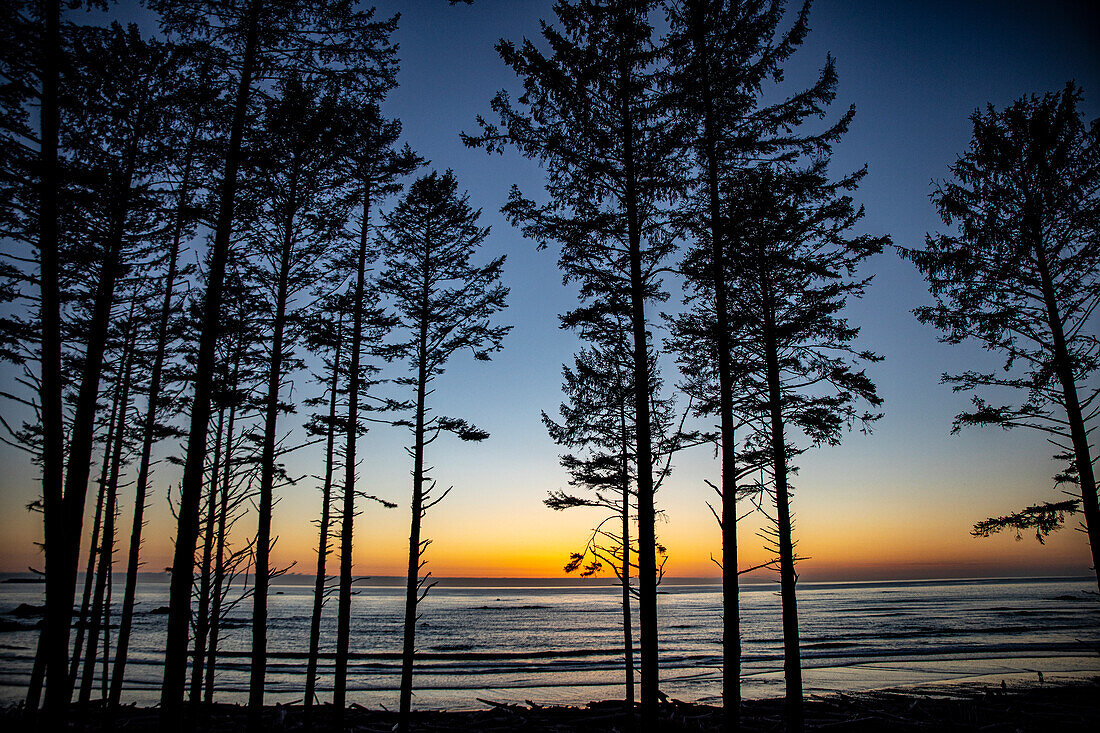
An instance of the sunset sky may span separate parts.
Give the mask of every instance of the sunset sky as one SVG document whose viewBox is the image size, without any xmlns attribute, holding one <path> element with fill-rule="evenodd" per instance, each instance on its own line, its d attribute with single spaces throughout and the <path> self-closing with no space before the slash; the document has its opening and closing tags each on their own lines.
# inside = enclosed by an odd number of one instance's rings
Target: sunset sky
<svg viewBox="0 0 1100 733">
<path fill-rule="evenodd" d="M 504 320 L 515 326 L 490 364 L 460 356 L 437 383 L 435 407 L 444 414 L 464 417 L 493 434 L 481 445 L 441 439 L 427 453 L 433 476 L 454 492 L 426 518 L 429 568 L 438 576 L 555 577 L 599 514 L 581 509 L 555 513 L 541 504 L 548 491 L 565 486 L 565 475 L 538 415 L 560 404 L 560 369 L 579 345 L 574 336 L 557 328 L 557 315 L 576 304 L 574 289 L 562 285 L 554 252 L 538 252 L 497 213 L 513 182 L 529 195 L 541 192 L 541 170 L 513 153 L 495 157 L 462 147 L 457 133 L 476 130 L 475 115 L 489 113 L 489 100 L 498 89 L 518 87 L 491 47 L 496 40 L 538 36 L 539 18 L 552 19 L 549 0 L 477 0 L 473 6 L 451 7 L 442 0 L 378 2 L 381 15 L 401 10 L 399 87 L 391 95 L 386 110 L 404 123 L 404 139 L 439 170 L 451 167 L 492 230 L 483 256 L 508 253 L 504 282 L 512 289 Z M 849 319 L 863 327 L 859 344 L 886 357 L 867 369 L 885 400 L 885 414 L 872 435 L 850 434 L 841 447 L 814 450 L 799 458 L 793 504 L 803 580 L 1089 574 L 1087 539 L 1069 526 L 1041 547 L 1032 537 L 975 539 L 968 533 L 974 521 L 1061 496 L 1052 486 L 1052 449 L 1040 434 L 985 429 L 950 435 L 951 419 L 968 401 L 938 383 L 941 372 L 1000 366 L 1000 360 L 972 346 L 950 347 L 937 343 L 937 332 L 916 322 L 910 311 L 930 298 L 914 267 L 887 251 L 868 265 L 875 278 L 865 299 L 849 306 Z M 988 102 L 1001 109 L 1023 94 L 1056 91 L 1073 78 L 1085 92 L 1084 112 L 1090 121 L 1100 111 L 1100 58 L 1094 2 L 1062 2 L 818 0 L 810 15 L 810 37 L 789 65 L 785 89 L 807 85 L 830 52 L 836 58 L 840 82 L 834 116 L 855 104 L 856 120 L 832 159 L 835 173 L 870 167 L 856 200 L 867 207 L 862 230 L 891 236 L 898 245 L 918 246 L 926 232 L 942 228 L 927 195 L 971 138 L 970 113 Z M 408 436 L 397 428 L 376 427 L 361 442 L 360 488 L 400 504 L 394 511 L 365 505 L 356 532 L 356 572 L 365 575 L 400 575 L 406 563 L 411 462 L 402 448 Z M 713 450 L 703 447 L 679 455 L 656 500 L 664 514 L 657 533 L 670 552 L 666 571 L 673 576 L 715 576 L 720 534 L 704 502 L 716 498 L 704 480 L 719 480 Z M 40 566 L 41 517 L 23 508 L 37 496 L 36 470 L 23 455 L 6 447 L 0 450 L 0 572 Z M 308 573 L 313 565 L 319 495 L 311 475 L 320 471 L 320 450 L 307 449 L 287 459 L 292 472 L 308 477 L 283 491 L 274 513 L 275 563 Z M 168 485 L 179 480 L 176 468 L 162 462 L 157 468 L 145 554 L 147 571 L 169 564 L 174 526 L 165 500 Z M 768 560 L 752 516 L 740 524 L 742 567 Z M 120 542 L 128 537 L 130 499 L 123 493 Z M 678 284 L 669 281 L 673 296 L 662 310 L 679 308 Z M 671 361 L 663 365 L 667 387 L 678 381 Z M 302 414 L 282 419 L 286 429 L 302 424 Z M 240 528 L 252 532 L 255 518 L 247 517 Z M 7 382 L 15 373 L 5 365 L 0 375 Z M 135 10 L 132 18 L 147 25 L 147 16 Z"/>
</svg>

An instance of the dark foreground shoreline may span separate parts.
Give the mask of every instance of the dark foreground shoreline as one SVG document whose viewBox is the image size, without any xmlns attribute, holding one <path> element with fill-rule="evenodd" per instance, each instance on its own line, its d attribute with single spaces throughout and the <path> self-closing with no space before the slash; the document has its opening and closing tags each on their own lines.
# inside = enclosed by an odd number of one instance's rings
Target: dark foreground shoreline
<svg viewBox="0 0 1100 733">
<path fill-rule="evenodd" d="M 806 730 L 851 731 L 980 731 L 994 733 L 1100 730 L 1100 677 L 1008 686 L 970 683 L 890 689 L 849 694 L 812 695 L 806 699 Z M 594 702 L 582 707 L 504 704 L 479 699 L 489 710 L 413 712 L 412 731 L 468 731 L 579 732 L 608 733 L 635 730 L 638 720 L 631 721 L 619 701 Z M 115 730 L 142 733 L 160 730 L 159 712 L 156 708 L 123 707 L 109 720 L 99 706 L 91 706 L 80 725 L 71 722 L 72 730 Z M 661 704 L 657 731 L 720 731 L 721 709 L 713 706 L 670 701 Z M 741 730 L 747 733 L 785 730 L 782 699 L 748 700 L 743 704 Z M 219 703 L 193 729 L 213 733 L 239 733 L 246 725 L 246 707 Z M 385 733 L 394 729 L 397 713 L 350 706 L 346 714 L 345 728 L 364 733 Z M 304 731 L 302 706 L 278 705 L 265 708 L 265 731 Z M 19 706 L 0 710 L 0 729 L 12 733 L 42 729 L 32 721 L 25 719 Z M 315 706 L 313 731 L 335 731 L 330 705 Z"/>
</svg>

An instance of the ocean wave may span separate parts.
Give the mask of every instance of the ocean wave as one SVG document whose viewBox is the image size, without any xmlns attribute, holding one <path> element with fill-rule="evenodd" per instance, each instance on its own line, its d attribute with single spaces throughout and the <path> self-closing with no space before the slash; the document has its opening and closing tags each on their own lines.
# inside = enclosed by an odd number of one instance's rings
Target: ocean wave
<svg viewBox="0 0 1100 733">
<path fill-rule="evenodd" d="M 1079 665 L 1100 641 L 1100 613 L 1094 604 L 1079 603 L 1077 593 L 1094 586 L 1089 582 L 892 584 L 888 598 L 873 584 L 800 585 L 803 662 L 811 681 L 813 670 L 844 668 L 843 683 L 854 688 L 880 683 L 883 668 L 908 676 L 913 669 L 964 670 L 1002 669 L 1016 659 L 1018 665 L 1057 670 L 1060 658 Z M 429 623 L 420 625 L 414 674 L 419 703 L 448 705 L 471 698 L 447 690 L 560 690 L 565 701 L 576 700 L 569 688 L 603 687 L 600 696 L 615 695 L 622 685 L 623 655 L 618 587 L 595 588 L 504 588 L 475 592 L 458 587 L 429 597 L 422 607 Z M 721 598 L 716 586 L 682 586 L 660 598 L 662 685 L 685 699 L 703 699 L 721 692 Z M 372 595 L 356 596 L 348 686 L 371 700 L 389 701 L 399 676 L 404 594 L 371 589 Z M 747 592 L 742 595 L 743 685 L 752 694 L 781 694 L 783 653 L 779 599 L 770 592 Z M 271 598 L 268 670 L 271 693 L 299 697 L 305 667 L 311 595 L 289 592 Z M 166 587 L 149 588 L 135 617 L 127 689 L 131 699 L 158 688 L 162 675 Z M 223 622 L 217 689 L 229 698 L 247 689 L 250 666 L 251 620 L 244 605 Z M 25 684 L 33 661 L 37 635 L 32 626 L 0 635 L 0 684 L 14 690 Z M 321 687 L 330 683 L 334 666 L 335 614 L 328 610 L 322 620 Z M 11 610 L 21 602 L 40 603 L 37 594 L 9 594 L 2 607 Z M 2 615 L 8 622 L 33 625 L 39 618 Z"/>
</svg>

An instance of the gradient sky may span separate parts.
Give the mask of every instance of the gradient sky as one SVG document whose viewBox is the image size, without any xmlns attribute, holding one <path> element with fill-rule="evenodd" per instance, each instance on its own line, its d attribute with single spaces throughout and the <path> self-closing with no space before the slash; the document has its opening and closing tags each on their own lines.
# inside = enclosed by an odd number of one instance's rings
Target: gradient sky
<svg viewBox="0 0 1100 733">
<path fill-rule="evenodd" d="M 513 182 L 530 195 L 541 192 L 540 169 L 514 154 L 492 157 L 460 145 L 458 131 L 472 131 L 496 90 L 517 85 L 491 46 L 499 38 L 536 37 L 539 19 L 552 17 L 549 0 L 479 0 L 472 6 L 451 7 L 442 0 L 378 2 L 381 14 L 400 11 L 401 85 L 388 99 L 387 112 L 403 120 L 405 139 L 437 169 L 452 168 L 491 228 L 485 256 L 506 253 L 505 282 L 512 289 L 505 320 L 515 326 L 491 364 L 460 356 L 436 386 L 438 411 L 467 418 L 493 434 L 481 445 L 438 440 L 427 457 L 438 481 L 455 489 L 426 519 L 429 568 L 438 576 L 554 577 L 597 516 L 583 510 L 555 513 L 541 504 L 548 491 L 564 486 L 565 477 L 538 413 L 555 411 L 560 399 L 560 367 L 579 345 L 574 336 L 557 328 L 557 315 L 576 304 L 574 290 L 562 286 L 553 252 L 536 252 L 497 212 Z M 851 320 L 864 328 L 859 343 L 887 357 L 868 369 L 885 400 L 885 415 L 871 435 L 849 434 L 843 445 L 802 455 L 793 501 L 803 580 L 1089 574 L 1087 540 L 1069 527 L 1040 546 L 1030 537 L 971 538 L 972 522 L 1060 495 L 1052 489 L 1051 449 L 1039 434 L 982 429 L 950 436 L 951 419 L 968 401 L 939 383 L 940 373 L 973 367 L 992 368 L 1000 361 L 972 346 L 946 347 L 909 312 L 930 299 L 923 282 L 911 265 L 886 252 L 868 265 L 875 278 L 866 298 L 848 308 Z M 932 1 L 906 2 L 819 0 L 810 14 L 811 34 L 788 66 L 787 89 L 808 84 L 829 53 L 836 57 L 840 82 L 835 114 L 855 103 L 858 112 L 850 132 L 835 150 L 834 171 L 870 166 L 857 198 L 868 210 L 862 228 L 910 247 L 941 226 L 927 195 L 970 139 L 969 113 L 988 102 L 1001 108 L 1022 95 L 1057 90 L 1072 78 L 1085 90 L 1084 113 L 1092 120 L 1100 108 L 1100 58 L 1095 41 L 1098 17 L 1093 2 Z M 401 430 L 377 428 L 361 441 L 361 489 L 401 503 L 394 511 L 367 505 L 356 527 L 356 573 L 401 575 L 407 554 L 409 468 Z M 716 576 L 710 555 L 720 553 L 719 533 L 705 503 L 714 496 L 703 480 L 718 481 L 713 450 L 699 448 L 676 457 L 675 470 L 657 496 L 664 515 L 657 531 L 669 550 L 668 573 L 674 576 Z M 36 473 L 21 454 L 0 450 L 0 571 L 39 567 L 40 518 L 23 509 L 37 494 Z M 283 491 L 274 516 L 275 562 L 307 573 L 314 560 L 319 494 L 309 478 Z M 168 565 L 174 528 L 165 499 L 168 485 L 179 477 L 163 463 L 157 469 L 145 554 L 149 571 Z M 740 524 L 742 567 L 765 561 L 755 517 Z M 302 452 L 289 461 L 292 471 L 306 475 L 319 471 L 319 454 Z M 129 527 L 127 496 L 123 496 L 120 527 Z M 677 381 L 671 364 L 665 366 L 666 385 Z M 299 415 L 282 424 L 300 425 Z"/>
</svg>

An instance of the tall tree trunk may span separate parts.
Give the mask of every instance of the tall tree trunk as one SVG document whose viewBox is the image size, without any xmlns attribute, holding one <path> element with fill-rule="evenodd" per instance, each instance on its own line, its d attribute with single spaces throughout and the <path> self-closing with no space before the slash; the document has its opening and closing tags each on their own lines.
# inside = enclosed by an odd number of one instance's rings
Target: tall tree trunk
<svg viewBox="0 0 1100 733">
<path fill-rule="evenodd" d="M 110 648 L 110 627 L 113 579 L 113 562 L 115 517 L 110 524 L 112 531 L 111 537 L 104 536 L 104 542 L 108 545 L 106 555 L 109 559 L 106 568 L 106 588 L 103 609 L 103 619 L 102 623 L 103 635 L 102 647 L 103 651 L 101 673 L 101 700 L 105 702 L 108 698 L 109 688 Z M 115 487 L 116 495 L 116 517 L 117 515 L 117 483 Z"/>
<path fill-rule="evenodd" d="M 780 568 L 780 585 L 784 647 L 784 666 L 787 731 L 797 733 L 803 730 L 803 690 L 796 597 L 795 593 L 796 577 L 795 573 L 788 482 L 788 467 L 782 410 L 782 398 L 776 329 L 773 306 L 770 295 L 770 286 L 766 270 L 761 266 L 761 286 L 763 294 L 764 345 L 770 416 Z"/>
<path fill-rule="evenodd" d="M 356 466 L 356 448 L 359 420 L 358 414 L 364 313 L 363 300 L 365 294 L 366 264 L 372 189 L 368 178 L 363 183 L 363 211 L 357 258 L 357 266 L 352 307 L 352 325 L 350 362 L 348 376 L 348 415 L 345 454 L 345 475 L 341 516 L 340 561 L 340 575 L 338 595 L 337 641 L 334 665 L 333 705 L 336 717 L 335 726 L 342 726 L 345 706 L 347 668 L 350 643 L 350 618 Z"/>
<path fill-rule="evenodd" d="M 289 198 L 291 205 L 280 253 L 272 342 L 264 420 L 264 433 L 261 455 L 258 513 L 258 527 L 255 551 L 255 570 L 253 594 L 252 647 L 248 723 L 249 730 L 255 733 L 261 730 L 267 659 L 267 626 L 270 573 L 271 521 L 273 503 L 279 394 L 283 373 L 284 336 L 293 241 L 294 209 L 297 192 L 297 177 L 293 178 Z"/>
<path fill-rule="evenodd" d="M 326 581 L 326 562 L 329 551 L 329 533 L 332 483 L 334 466 L 337 396 L 342 340 L 342 313 L 337 325 L 331 380 L 329 386 L 330 394 L 325 456 L 325 468 L 322 490 L 322 508 L 319 532 L 317 565 L 310 633 L 305 692 L 303 703 L 306 729 L 310 728 L 312 723 L 312 709 L 315 692 L 319 650 L 320 628 L 325 599 Z"/>
<path fill-rule="evenodd" d="M 626 422 L 626 410 L 625 397 L 620 379 L 619 387 L 620 395 L 620 419 L 622 488 L 622 599 L 625 676 L 625 700 L 627 707 L 632 715 L 635 702 L 634 666 L 632 619 L 630 599 L 630 500 L 629 461 L 629 437 Z"/>
<path fill-rule="evenodd" d="M 161 696 L 161 721 L 166 729 L 180 726 L 178 711 L 183 699 L 186 674 L 194 553 L 198 527 L 198 513 L 205 465 L 207 434 L 211 408 L 211 392 L 215 362 L 215 347 L 219 328 L 223 285 L 232 227 L 242 140 L 258 43 L 260 0 L 254 0 L 249 7 L 248 28 L 240 80 L 236 94 L 234 113 L 224 171 L 217 223 L 208 273 L 201 331 L 199 341 L 187 452 L 180 488 L 180 503 L 171 579 L 164 672 Z"/>
<path fill-rule="evenodd" d="M 83 709 L 89 704 L 93 683 L 101 620 L 109 617 L 109 609 L 104 608 L 105 593 L 113 559 L 117 491 L 121 466 L 132 374 L 134 342 L 133 303 L 130 310 L 129 329 L 124 346 L 122 361 L 124 366 L 119 375 L 120 385 L 118 392 L 118 416 L 113 445 L 106 448 L 111 454 L 111 469 L 106 485 L 102 536 L 98 552 L 99 558 L 89 633 L 84 658 L 84 668 L 79 697 L 79 703 Z M 104 645 L 104 656 L 108 650 Z"/>
<path fill-rule="evenodd" d="M 630 302 L 633 343 L 633 371 L 634 385 L 639 543 L 639 607 L 641 662 L 641 701 L 643 722 L 648 726 L 655 721 L 659 689 L 657 611 L 657 582 L 654 491 L 652 471 L 652 443 L 649 388 L 650 378 L 645 308 L 645 287 L 641 267 L 641 230 L 635 162 L 633 115 L 630 93 L 631 84 L 627 51 L 623 51 L 620 73 L 621 117 L 628 241 Z"/>
<path fill-rule="evenodd" d="M 148 487 L 151 468 L 151 452 L 155 437 L 156 419 L 159 402 L 168 337 L 169 322 L 172 311 L 172 297 L 178 269 L 178 258 L 184 226 L 184 209 L 189 200 L 194 146 L 197 133 L 196 125 L 189 139 L 173 231 L 168 270 L 164 283 L 164 290 L 156 336 L 156 345 L 151 370 L 148 398 L 142 431 L 142 444 L 136 481 L 134 511 L 128 555 L 125 587 L 109 701 L 109 707 L 118 707 L 123 689 L 136 594 L 136 588 Z"/>
<path fill-rule="evenodd" d="M 38 639 L 30 677 L 28 684 L 28 691 L 24 704 L 25 716 L 28 721 L 34 721 L 38 715 L 42 689 L 46 671 L 46 646 L 49 638 L 40 633 Z M 69 686 L 72 690 L 72 681 Z"/>
<path fill-rule="evenodd" d="M 1093 561 L 1093 568 L 1100 588 L 1100 508 L 1087 431 L 1085 427 L 1067 347 L 1062 321 L 1054 291 L 1054 286 L 1041 237 L 1035 236 L 1035 248 L 1048 324 L 1051 331 L 1054 353 L 1054 367 L 1062 390 L 1070 431 L 1082 500 L 1082 508 Z"/>
<path fill-rule="evenodd" d="M 219 415 L 215 438 L 214 458 L 212 462 L 209 483 L 199 586 L 198 612 L 195 624 L 195 634 L 190 695 L 191 705 L 197 705 L 201 700 L 204 666 L 209 628 L 212 554 L 214 549 L 214 540 L 217 502 L 222 456 L 226 409 L 223 405 L 219 410 Z"/>
<path fill-rule="evenodd" d="M 414 432 L 414 458 L 411 512 L 411 523 L 407 574 L 399 708 L 398 731 L 404 733 L 409 730 L 411 711 L 412 676 L 415 647 L 415 636 L 422 548 L 421 523 L 423 516 L 423 501 L 426 393 L 428 370 L 427 364 L 428 304 L 429 288 L 427 270 L 425 266 L 418 353 L 417 396 Z"/>
<path fill-rule="evenodd" d="M 87 326 L 88 334 L 76 404 L 70 433 L 64 485 L 64 507 L 68 553 L 64 567 L 65 576 L 64 601 L 70 609 L 63 619 L 64 626 L 59 631 L 67 643 L 69 637 L 79 555 L 79 538 L 82 533 L 103 361 L 105 354 L 118 274 L 121 268 L 122 248 L 136 162 L 138 142 L 136 128 L 129 141 L 126 156 L 121 171 L 114 175 L 114 199 L 109 210 L 110 215 L 101 268 L 94 298 L 91 318 Z M 42 632 L 53 629 L 48 623 Z M 64 691 L 71 697 L 72 687 Z"/>
<path fill-rule="evenodd" d="M 735 441 L 735 425 L 733 415 L 733 392 L 724 255 L 724 245 L 719 188 L 719 165 L 717 145 L 717 130 L 710 78 L 710 56 L 706 38 L 706 10 L 709 0 L 695 0 L 692 10 L 695 51 L 700 71 L 699 85 L 703 107 L 703 155 L 706 165 L 707 190 L 711 243 L 711 266 L 716 312 L 715 323 L 719 386 L 722 521 L 723 677 L 723 718 L 725 730 L 732 731 L 739 729 L 741 649 L 739 615 L 739 590 L 737 556 L 737 535 Z"/>
<path fill-rule="evenodd" d="M 222 612 L 221 607 L 224 594 L 223 585 L 226 573 L 225 563 L 226 535 L 228 520 L 237 400 L 236 393 L 239 386 L 239 372 L 245 339 L 242 333 L 237 345 L 229 387 L 230 394 L 234 396 L 230 404 L 227 425 L 222 470 L 221 491 L 216 538 L 214 581 L 211 600 L 210 625 L 210 634 L 208 647 L 203 701 L 208 708 L 212 702 L 213 697 L 220 626 Z"/>
<path fill-rule="evenodd" d="M 87 559 L 81 605 L 76 627 L 76 635 L 70 665 L 70 676 L 74 686 L 79 672 L 85 635 L 90 619 L 92 589 L 96 573 L 96 565 L 100 544 L 100 537 L 102 526 L 103 508 L 110 469 L 112 451 L 117 423 L 121 384 L 117 384 L 114 392 L 98 485 L 99 486 Z M 121 373 L 124 367 L 121 357 L 117 373 Z"/>
<path fill-rule="evenodd" d="M 83 670 L 79 692 L 79 704 L 82 710 L 89 704 L 98 648 L 105 580 L 106 565 L 103 559 L 104 543 L 101 537 L 100 546 L 96 548 L 97 566 L 94 590 L 94 595 L 88 620 L 88 629 L 86 637 L 86 647 L 83 654 Z M 106 514 L 113 510 L 114 498 L 107 486 L 104 486 L 105 499 L 104 525 L 107 525 Z M 106 535 L 105 529 L 102 536 Z"/>
<path fill-rule="evenodd" d="M 65 454 L 61 349 L 61 325 L 58 230 L 58 196 L 61 182 L 58 161 L 59 117 L 58 88 L 62 55 L 59 0 L 46 0 L 42 5 L 44 24 L 39 60 L 42 90 L 40 111 L 39 192 L 40 326 L 41 331 L 40 392 L 42 434 L 42 489 L 45 555 L 46 611 L 40 642 L 42 665 L 47 679 L 46 702 L 47 727 L 61 728 L 64 724 L 72 687 L 68 667 L 73 588 L 69 580 L 70 543 L 78 546 L 79 536 L 68 535 L 62 489 Z M 33 683 L 28 688 L 27 711 L 38 711 L 41 686 Z"/>
</svg>

